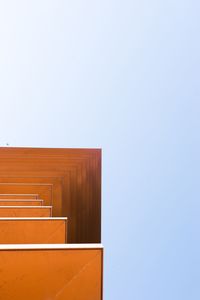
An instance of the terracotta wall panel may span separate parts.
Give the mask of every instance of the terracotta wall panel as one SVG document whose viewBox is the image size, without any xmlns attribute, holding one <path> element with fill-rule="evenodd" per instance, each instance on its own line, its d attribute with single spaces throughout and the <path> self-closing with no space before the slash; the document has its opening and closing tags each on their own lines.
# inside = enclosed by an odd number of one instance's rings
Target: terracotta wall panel
<svg viewBox="0 0 200 300">
<path fill-rule="evenodd" d="M 0 274 L 1 298 L 5 300 L 9 300 L 13 299 L 18 300 L 24 299 L 35 300 L 53 299 L 62 300 L 70 299 L 83 300 L 102 300 L 102 249 L 81 249 L 74 247 L 74 249 L 34 249 L 30 250 L 10 249 L 6 246 L 0 248 L 1 271 Z"/>
<path fill-rule="evenodd" d="M 52 208 L 48 206 L 43 206 L 45 207 L 39 206 L 41 207 L 32 206 L 34 207 L 29 206 L 23 207 L 25 206 L 0 206 L 0 215 L 1 219 L 3 217 L 51 217 L 52 213 Z"/>
<path fill-rule="evenodd" d="M 0 206 L 42 206 L 43 204 L 43 200 L 22 200 L 16 199 L 18 200 L 12 200 L 7 199 L 3 200 L 0 200 Z"/>
<path fill-rule="evenodd" d="M 59 219 L 61 218 L 0 218 L 0 244 L 50 244 L 67 243 L 67 219 L 65 218 Z"/>
</svg>

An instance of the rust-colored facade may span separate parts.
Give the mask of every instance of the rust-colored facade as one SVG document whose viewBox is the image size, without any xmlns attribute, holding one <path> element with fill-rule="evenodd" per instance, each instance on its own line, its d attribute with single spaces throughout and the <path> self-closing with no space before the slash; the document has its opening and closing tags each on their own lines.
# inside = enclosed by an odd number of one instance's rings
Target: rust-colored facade
<svg viewBox="0 0 200 300">
<path fill-rule="evenodd" d="M 101 243 L 101 149 L 60 149 L 38 148 L 0 148 L 0 259 L 1 263 L 0 282 L 0 299 L 8 300 L 29 299 L 46 300 L 53 299 L 62 300 L 66 299 L 73 300 L 103 300 L 103 249 Z"/>
</svg>

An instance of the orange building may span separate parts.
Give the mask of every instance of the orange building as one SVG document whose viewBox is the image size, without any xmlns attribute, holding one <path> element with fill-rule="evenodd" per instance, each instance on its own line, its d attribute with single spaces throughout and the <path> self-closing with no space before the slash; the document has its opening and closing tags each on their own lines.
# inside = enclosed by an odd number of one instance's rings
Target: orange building
<svg viewBox="0 0 200 300">
<path fill-rule="evenodd" d="M 63 300 L 103 300 L 103 248 L 101 244 L 101 149 L 64 149 L 30 148 L 0 148 L 0 259 L 1 263 L 0 282 L 0 299 L 7 300 L 48 300 L 52 299 Z"/>
</svg>

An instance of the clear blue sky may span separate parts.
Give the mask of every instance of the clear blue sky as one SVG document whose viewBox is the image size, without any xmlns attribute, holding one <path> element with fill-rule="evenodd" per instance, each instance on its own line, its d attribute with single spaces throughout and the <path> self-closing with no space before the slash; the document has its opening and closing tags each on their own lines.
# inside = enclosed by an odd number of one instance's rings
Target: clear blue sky
<svg viewBox="0 0 200 300">
<path fill-rule="evenodd" d="M 196 0 L 181 1 L 135 0 L 70 1 L 34 0 L 27 1 L 1 0 L 0 5 L 0 105 L 1 110 L 0 127 L 0 145 L 58 147 L 103 147 L 103 241 L 105 248 L 105 300 L 200 300 L 200 295 L 200 216 L 200 183 L 200 44 L 199 40 L 200 28 L 200 2 Z"/>
</svg>

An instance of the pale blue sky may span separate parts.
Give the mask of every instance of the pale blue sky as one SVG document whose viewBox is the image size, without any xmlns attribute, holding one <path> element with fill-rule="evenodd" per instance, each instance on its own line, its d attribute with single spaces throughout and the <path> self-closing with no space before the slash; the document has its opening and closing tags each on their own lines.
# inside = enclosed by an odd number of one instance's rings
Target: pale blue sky
<svg viewBox="0 0 200 300">
<path fill-rule="evenodd" d="M 200 240 L 199 236 L 200 220 L 199 216 L 200 210 L 199 198 L 200 194 L 199 176 L 200 170 L 200 48 L 200 2 L 196 0 L 171 0 L 167 1 L 151 0 L 120 1 L 114 0 L 90 1 L 32 0 L 28 1 L 0 0 L 0 101 L 1 107 L 0 130 L 0 145 L 51 147 L 103 147 L 103 241 L 105 248 L 105 300 L 200 300 Z"/>
</svg>

